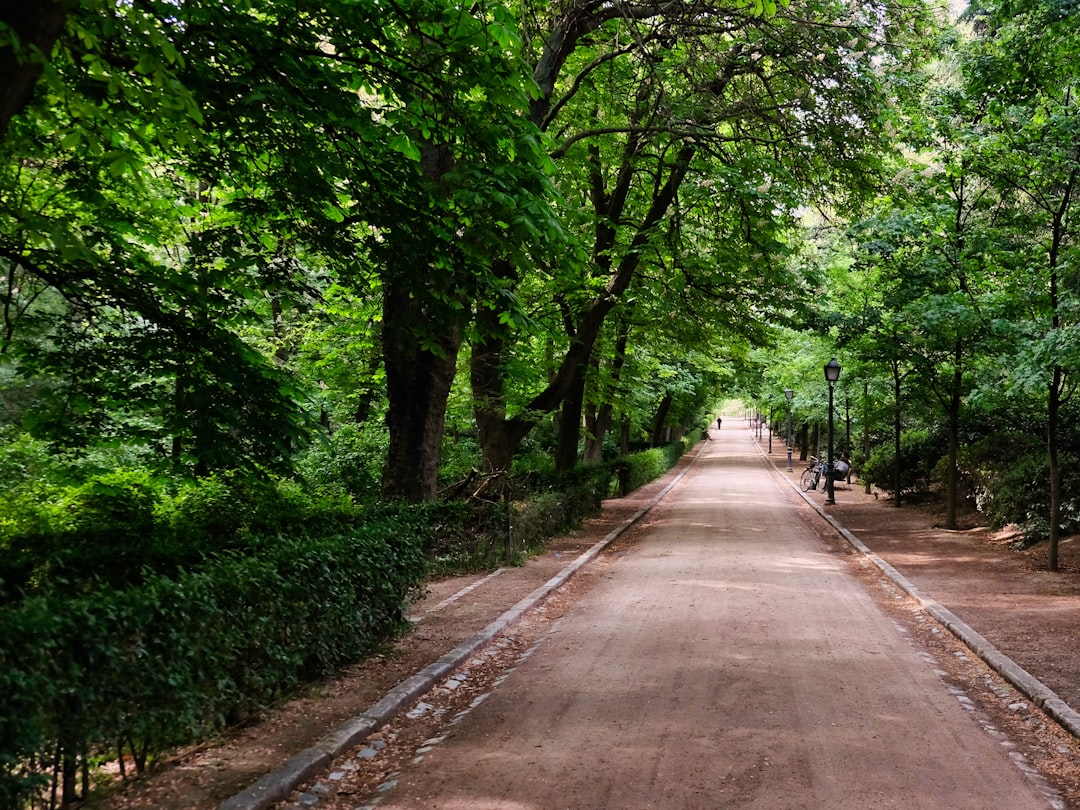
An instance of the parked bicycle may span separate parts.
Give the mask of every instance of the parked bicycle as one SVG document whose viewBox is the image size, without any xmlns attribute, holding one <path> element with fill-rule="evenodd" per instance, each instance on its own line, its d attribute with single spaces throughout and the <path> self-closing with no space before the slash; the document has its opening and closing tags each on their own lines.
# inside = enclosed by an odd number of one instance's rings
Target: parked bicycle
<svg viewBox="0 0 1080 810">
<path fill-rule="evenodd" d="M 816 490 L 827 474 L 827 463 L 815 456 L 810 456 L 810 464 L 803 472 L 801 478 L 801 486 L 803 491 Z"/>
</svg>

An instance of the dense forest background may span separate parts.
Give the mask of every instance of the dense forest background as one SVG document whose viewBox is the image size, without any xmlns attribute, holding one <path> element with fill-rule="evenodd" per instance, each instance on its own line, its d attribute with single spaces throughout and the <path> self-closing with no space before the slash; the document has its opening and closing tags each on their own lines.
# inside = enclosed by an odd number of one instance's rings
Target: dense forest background
<svg viewBox="0 0 1080 810">
<path fill-rule="evenodd" d="M 69 806 L 89 794 L 103 761 L 149 767 L 157 753 L 234 722 L 303 681 L 363 655 L 402 626 L 402 606 L 433 571 L 509 561 L 611 496 L 657 474 L 698 438 L 723 399 L 740 399 L 783 432 L 789 419 L 803 455 L 822 451 L 828 398 L 822 363 L 838 357 L 836 449 L 850 452 L 860 479 L 902 502 L 940 498 L 950 528 L 971 508 L 996 525 L 1017 524 L 1025 543 L 1047 542 L 1051 569 L 1058 568 L 1058 539 L 1080 522 L 1076 375 L 1080 362 L 1076 202 L 1080 165 L 1080 4 L 1075 0 L 979 0 L 961 12 L 915 0 L 732 0 L 523 2 L 199 0 L 0 0 L 0 807 Z"/>
</svg>

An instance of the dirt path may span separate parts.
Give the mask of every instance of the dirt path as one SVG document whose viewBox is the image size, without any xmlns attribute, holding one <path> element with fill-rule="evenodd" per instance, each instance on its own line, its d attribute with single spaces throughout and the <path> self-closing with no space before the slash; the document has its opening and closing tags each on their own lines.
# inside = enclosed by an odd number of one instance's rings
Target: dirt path
<svg viewBox="0 0 1080 810">
<path fill-rule="evenodd" d="M 380 736 L 383 747 L 350 752 L 294 796 L 287 807 L 354 808 L 670 808 L 972 808 L 1046 808 L 1065 805 L 1051 784 L 1020 767 L 1028 763 L 987 715 L 973 713 L 968 693 L 949 687 L 945 671 L 878 604 L 845 561 L 806 521 L 805 505 L 794 501 L 742 435 L 723 432 L 678 487 L 618 547 L 619 554 L 593 569 L 591 585 L 561 610 L 559 620 L 517 632 L 494 657 L 507 656 L 494 680 L 470 666 L 424 699 L 411 713 L 420 733 L 405 721 Z M 483 671 L 492 661 L 479 656 L 474 667 Z"/>
<path fill-rule="evenodd" d="M 578 736 L 551 738 L 566 773 L 588 771 L 587 763 L 622 776 L 608 785 L 611 790 L 620 789 L 628 772 L 636 772 L 641 766 L 626 768 L 642 747 L 657 751 L 657 740 L 673 752 L 655 763 L 658 770 L 696 762 L 697 775 L 674 780 L 688 790 L 681 806 L 696 806 L 689 796 L 701 796 L 701 806 L 721 806 L 706 797 L 729 796 L 738 806 L 752 806 L 753 796 L 785 805 L 766 776 L 790 770 L 801 775 L 800 789 L 845 791 L 855 789 L 841 774 L 826 775 L 828 766 L 815 751 L 833 751 L 838 764 L 843 746 L 830 745 L 823 731 L 840 728 L 838 742 L 863 740 L 867 729 L 863 711 L 822 708 L 822 686 L 833 671 L 844 670 L 852 662 L 836 651 L 833 637 L 848 621 L 849 600 L 857 597 L 844 596 L 843 609 L 822 611 L 810 634 L 818 651 L 806 680 L 793 681 L 778 670 L 766 672 L 778 685 L 775 697 L 779 704 L 800 707 L 798 713 L 809 725 L 802 735 L 778 735 L 783 724 L 762 707 L 776 705 L 771 699 L 755 704 L 739 688 L 739 662 L 724 658 L 729 642 L 708 652 L 704 642 L 743 628 L 763 644 L 790 648 L 806 645 L 798 627 L 776 632 L 770 643 L 748 616 L 761 616 L 766 605 L 797 617 L 808 614 L 803 586 L 794 589 L 795 602 L 780 606 L 776 592 L 769 597 L 753 591 L 754 576 L 763 574 L 760 561 L 740 586 L 726 589 L 726 613 L 717 614 L 670 654 L 656 657 L 645 640 L 644 647 L 629 659 L 614 659 L 601 669 L 634 673 L 633 661 L 655 657 L 673 665 L 646 684 L 658 701 L 669 701 L 673 689 L 702 689 L 688 684 L 686 661 L 707 663 L 709 673 L 722 673 L 711 682 L 707 711 L 744 719 L 741 727 L 758 729 L 743 740 L 679 734 L 661 722 L 668 712 L 641 701 L 634 702 L 627 691 L 618 702 L 610 695 L 600 705 L 625 703 L 628 709 L 602 761 L 588 759 L 597 754 L 595 743 L 585 750 L 572 741 Z M 665 483 L 661 481 L 629 498 L 608 503 L 603 518 L 553 545 L 543 557 L 479 582 L 479 578 L 452 580 L 434 585 L 430 597 L 417 607 L 418 629 L 386 656 L 320 686 L 310 696 L 268 713 L 265 720 L 215 746 L 177 756 L 153 777 L 136 784 L 109 805 L 116 807 L 211 808 L 344 720 L 373 704 L 391 686 L 484 625 L 633 513 Z M 1005 651 L 1014 642 L 1018 662 L 1065 697 L 1077 671 L 1070 616 L 1080 598 L 1074 570 L 1052 577 L 1040 571 L 1031 557 L 1012 552 L 983 532 L 946 533 L 929 528 L 932 519 L 916 510 L 894 510 L 856 490 L 839 490 L 835 512 L 865 543 L 899 567 L 924 591 L 956 612 Z M 514 679 L 534 681 L 545 674 L 542 664 L 519 663 L 520 655 L 558 628 L 546 645 L 549 649 L 568 636 L 559 622 L 564 613 L 576 611 L 579 599 L 591 603 L 618 597 L 602 589 L 615 586 L 609 579 L 617 580 L 649 556 L 638 544 L 647 531 L 637 528 L 502 641 L 472 663 L 470 671 L 450 685 L 445 685 L 411 716 L 385 729 L 346 768 L 329 773 L 306 788 L 316 791 L 294 799 L 314 800 L 322 807 L 356 807 L 412 758 L 425 741 L 444 736 L 446 724 L 485 694 L 510 694 L 505 690 Z M 796 553 L 772 548 L 770 558 L 789 557 L 787 564 L 821 578 L 811 589 L 828 593 L 844 578 L 823 572 L 842 558 L 870 587 L 897 624 L 927 645 L 922 655 L 936 655 L 938 671 L 967 699 L 985 703 L 976 713 L 977 723 L 992 730 L 984 735 L 997 750 L 1003 747 L 994 734 L 1007 734 L 1007 746 L 1014 756 L 1047 771 L 1063 797 L 1061 806 L 1080 807 L 1075 795 L 1080 780 L 1072 764 L 1077 760 L 1075 744 L 1017 698 L 928 622 L 905 598 L 848 555 L 833 533 L 803 505 L 800 532 L 818 534 L 817 547 L 801 546 Z M 706 513 L 693 519 L 664 517 L 656 511 L 650 521 L 675 520 L 683 535 L 710 526 L 714 544 L 727 539 L 724 528 L 732 526 L 739 510 L 746 510 L 761 489 L 742 491 L 737 481 L 720 498 L 710 485 L 689 499 Z M 714 554 L 681 560 L 683 548 L 660 552 L 649 564 L 674 564 L 684 568 L 667 572 L 656 580 L 661 587 L 664 582 L 687 577 L 700 578 L 707 569 L 713 582 L 733 582 L 725 578 L 739 560 L 726 560 L 724 569 L 714 568 Z M 907 661 L 902 680 L 918 682 L 922 690 L 914 703 L 925 703 L 933 692 L 933 712 L 949 717 L 948 728 L 973 722 L 961 711 L 959 719 L 953 716 L 962 703 L 952 696 L 939 707 L 940 684 L 925 684 L 925 672 L 933 670 Z M 749 432 L 736 421 L 715 434 L 719 442 L 707 448 L 710 466 L 725 446 L 729 450 L 721 455 L 749 462 L 757 451 L 749 442 Z M 626 592 L 633 595 L 622 617 L 658 617 L 671 592 L 647 589 L 648 580 Z M 579 667 L 625 646 L 615 638 L 633 638 L 639 623 L 612 625 L 598 636 L 607 638 L 607 646 L 580 657 Z M 935 797 L 950 787 L 937 783 L 925 769 L 928 747 L 939 743 L 920 738 L 912 746 L 922 752 L 905 766 L 909 779 L 930 780 Z M 785 533 L 764 520 L 777 511 L 791 508 L 794 496 L 758 511 L 758 524 L 745 527 L 751 541 Z M 750 758 L 736 769 L 725 771 L 730 778 L 719 780 L 712 751 L 744 750 Z M 501 678 L 509 667 L 540 666 L 526 678 L 510 675 L 506 686 L 490 693 L 491 681 Z M 860 690 L 880 682 L 892 683 L 897 673 L 867 671 L 856 681 Z M 509 743 L 506 733 L 491 725 L 487 742 L 498 749 L 485 757 L 498 759 Z M 681 605 L 688 612 L 667 619 L 664 628 L 678 628 L 702 611 L 698 603 Z M 562 691 L 563 701 L 572 701 L 574 683 L 598 683 L 600 670 L 589 670 Z M 636 729 L 647 719 L 649 731 L 634 747 L 621 729 Z M 881 705 L 878 716 L 907 717 L 908 711 L 894 705 Z M 871 633 L 874 646 L 897 634 L 894 625 Z M 858 666 L 893 657 L 893 647 L 881 648 Z M 702 694 L 680 693 L 680 704 L 701 706 Z M 533 768 L 518 738 L 513 737 L 518 762 Z M 549 672 L 573 671 L 571 661 L 546 664 Z M 790 574 L 769 568 L 769 580 L 773 589 L 793 591 L 770 577 Z M 905 806 L 1006 806 L 1001 804 L 907 804 Z M 753 747 L 753 737 L 769 743 L 769 751 Z M 626 682 L 604 687 L 612 695 L 628 685 Z M 715 597 L 714 590 L 700 586 L 688 589 Z M 759 600 L 758 611 L 735 598 Z M 761 659 L 765 651 L 752 646 L 753 658 Z M 1024 648 L 1035 652 L 1030 662 L 1022 658 Z M 1046 676 L 1039 671 L 1037 661 L 1047 661 Z M 783 452 L 773 453 L 783 471 Z M 432 801 L 423 806 L 459 806 Z M 641 694 L 643 684 L 636 682 L 634 692 Z M 435 747 L 438 757 L 449 745 Z M 609 806 L 648 806 L 646 804 L 613 804 Z M 579 630 L 581 640 L 594 636 Z M 571 806 L 605 806 L 580 802 Z M 887 802 L 860 806 L 890 806 Z M 517 707 L 502 714 L 520 713 Z M 918 678 L 909 677 L 910 671 L 919 672 Z M 462 753 L 465 762 L 475 757 Z"/>
</svg>

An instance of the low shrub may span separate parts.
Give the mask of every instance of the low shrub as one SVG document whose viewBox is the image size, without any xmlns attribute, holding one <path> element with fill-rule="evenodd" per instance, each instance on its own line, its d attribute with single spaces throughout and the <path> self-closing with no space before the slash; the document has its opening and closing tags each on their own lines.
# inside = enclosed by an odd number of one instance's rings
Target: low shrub
<svg viewBox="0 0 1080 810">
<path fill-rule="evenodd" d="M 0 604 L 21 594 L 40 594 L 53 589 L 84 590 L 104 583 L 114 588 L 140 584 L 151 573 L 171 575 L 180 570 L 196 569 L 222 553 L 256 550 L 268 536 L 319 537 L 364 524 L 369 515 L 341 490 L 305 489 L 299 481 L 223 471 L 201 479 L 167 480 L 143 470 L 117 470 L 94 475 L 82 483 L 62 484 L 30 480 L 8 491 L 0 501 Z"/>
<path fill-rule="evenodd" d="M 699 442 L 703 433 L 699 428 L 688 433 L 682 440 L 658 448 L 648 449 L 622 457 L 615 462 L 616 482 L 616 494 L 626 494 L 657 478 L 676 465 L 684 453 Z"/>
<path fill-rule="evenodd" d="M 400 514 L 340 535 L 319 539 L 279 538 L 251 556 L 227 555 L 197 572 L 150 576 L 137 587 L 98 590 L 73 596 L 52 592 L 0 609 L 0 742 L 0 809 L 16 808 L 58 762 L 81 765 L 94 755 L 116 754 L 118 744 L 139 763 L 168 747 L 203 737 L 275 700 L 296 684 L 361 657 L 404 627 L 404 604 L 417 593 L 427 571 L 422 549 L 428 528 L 403 510 Z"/>
<path fill-rule="evenodd" d="M 382 469 L 388 446 L 388 435 L 384 426 L 371 422 L 361 424 L 344 424 L 330 436 L 310 446 L 296 461 L 297 472 L 310 488 L 322 491 L 340 490 L 362 501 L 372 500 L 379 495 Z"/>
<path fill-rule="evenodd" d="M 1015 523 L 1021 534 L 1020 546 L 1029 546 L 1049 538 L 1049 465 L 1045 450 L 1041 448 L 1010 458 L 988 458 L 973 452 L 965 453 L 963 460 L 966 473 L 972 479 L 977 509 L 986 515 L 991 526 L 997 528 Z M 1080 457 L 1070 453 L 1062 453 L 1061 460 L 1064 479 L 1062 485 L 1063 499 L 1059 529 L 1062 534 L 1073 534 L 1080 530 Z"/>
<path fill-rule="evenodd" d="M 894 446 L 891 442 L 876 447 L 862 466 L 860 478 L 868 481 L 883 491 L 894 494 L 896 484 L 894 476 L 895 465 L 899 463 L 901 496 L 910 498 L 925 495 L 939 482 L 935 470 L 939 460 L 945 452 L 945 446 L 941 438 L 926 430 L 909 430 L 901 434 L 900 459 L 896 458 Z"/>
</svg>

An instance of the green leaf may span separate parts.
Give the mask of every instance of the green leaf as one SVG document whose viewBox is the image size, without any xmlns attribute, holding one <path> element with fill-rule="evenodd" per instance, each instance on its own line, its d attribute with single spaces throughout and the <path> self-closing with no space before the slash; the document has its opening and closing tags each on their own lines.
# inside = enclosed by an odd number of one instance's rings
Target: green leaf
<svg viewBox="0 0 1080 810">
<path fill-rule="evenodd" d="M 392 149 L 400 153 L 412 161 L 417 162 L 421 161 L 421 151 L 413 141 L 406 134 L 400 133 L 393 136 L 390 140 L 388 145 Z"/>
</svg>

